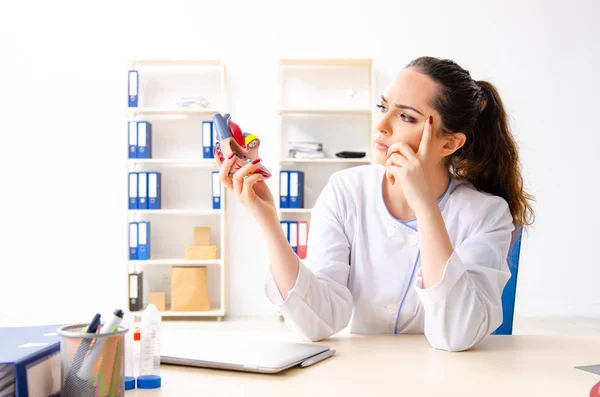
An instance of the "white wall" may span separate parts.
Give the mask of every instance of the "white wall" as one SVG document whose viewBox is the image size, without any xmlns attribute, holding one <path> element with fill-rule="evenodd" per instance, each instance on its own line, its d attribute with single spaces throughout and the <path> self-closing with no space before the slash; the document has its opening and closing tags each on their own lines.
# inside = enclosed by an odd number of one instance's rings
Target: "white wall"
<svg viewBox="0 0 600 397">
<path fill-rule="evenodd" d="M 277 57 L 373 57 L 377 64 L 378 89 L 382 91 L 395 73 L 413 58 L 424 54 L 455 59 L 480 79 L 489 79 L 499 87 L 510 113 L 521 148 L 527 186 L 537 197 L 537 223 L 523 243 L 517 307 L 518 314 L 600 315 L 598 242 L 600 215 L 594 210 L 596 159 L 600 138 L 596 119 L 600 86 L 598 74 L 600 28 L 594 18 L 600 14 L 596 0 L 563 2 L 507 0 L 481 7 L 479 1 L 309 1 L 298 2 L 278 1 L 230 2 L 97 2 L 93 7 L 79 2 L 21 1 L 0 7 L 0 166 L 1 178 L 0 321 L 66 321 L 88 319 L 92 311 L 107 310 L 124 303 L 126 287 L 124 268 L 126 166 L 123 154 L 127 58 L 142 57 L 223 57 L 227 64 L 231 110 L 248 130 L 260 131 L 263 142 L 276 134 Z M 235 241 L 238 249 L 229 253 L 231 315 L 259 315 L 275 313 L 263 297 L 263 280 L 267 253 L 259 243 L 257 255 L 247 256 L 249 245 L 240 234 L 259 231 L 243 208 L 229 200 L 229 247 Z M 265 161 L 276 161 L 276 155 L 264 153 Z M 83 271 L 92 271 L 93 278 L 83 276 Z"/>
</svg>

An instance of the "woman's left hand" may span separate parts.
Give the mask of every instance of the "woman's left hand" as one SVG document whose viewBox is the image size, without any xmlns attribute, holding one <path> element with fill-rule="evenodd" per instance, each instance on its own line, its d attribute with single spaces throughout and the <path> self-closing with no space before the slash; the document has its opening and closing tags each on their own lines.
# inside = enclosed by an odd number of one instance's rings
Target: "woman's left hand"
<svg viewBox="0 0 600 397">
<path fill-rule="evenodd" d="M 406 199 L 409 206 L 417 213 L 421 210 L 435 204 L 435 200 L 427 172 L 428 163 L 433 134 L 432 129 L 431 116 L 426 120 L 418 151 L 416 154 L 408 144 L 403 142 L 397 143 L 390 146 L 387 153 L 388 157 L 386 164 L 386 176 L 392 185 L 399 185 Z"/>
</svg>

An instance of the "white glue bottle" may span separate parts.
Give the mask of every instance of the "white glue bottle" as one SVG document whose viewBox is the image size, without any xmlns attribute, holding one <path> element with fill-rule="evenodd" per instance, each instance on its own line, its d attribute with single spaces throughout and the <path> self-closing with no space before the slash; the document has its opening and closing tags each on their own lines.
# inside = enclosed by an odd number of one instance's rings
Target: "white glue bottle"
<svg viewBox="0 0 600 397">
<path fill-rule="evenodd" d="M 137 387 L 143 389 L 152 389 L 161 387 L 160 366 L 160 332 L 162 317 L 160 313 L 154 304 L 149 304 L 142 314 L 141 319 L 140 375 L 137 379 Z"/>
</svg>

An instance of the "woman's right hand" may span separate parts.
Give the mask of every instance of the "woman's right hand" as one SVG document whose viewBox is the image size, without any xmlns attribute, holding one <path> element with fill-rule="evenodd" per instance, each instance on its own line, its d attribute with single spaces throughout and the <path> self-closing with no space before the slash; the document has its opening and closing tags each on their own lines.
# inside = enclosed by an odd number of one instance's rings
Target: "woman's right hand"
<svg viewBox="0 0 600 397">
<path fill-rule="evenodd" d="M 221 181 L 228 190 L 232 192 L 238 201 L 248 208 L 256 220 L 260 222 L 266 222 L 272 217 L 277 218 L 277 212 L 273 196 L 265 181 L 264 177 L 258 173 L 250 174 L 258 168 L 258 161 L 247 164 L 230 176 L 231 167 L 235 164 L 236 158 L 235 153 L 231 153 L 230 157 L 221 162 L 219 158 L 215 159 L 220 168 L 219 176 Z"/>
</svg>

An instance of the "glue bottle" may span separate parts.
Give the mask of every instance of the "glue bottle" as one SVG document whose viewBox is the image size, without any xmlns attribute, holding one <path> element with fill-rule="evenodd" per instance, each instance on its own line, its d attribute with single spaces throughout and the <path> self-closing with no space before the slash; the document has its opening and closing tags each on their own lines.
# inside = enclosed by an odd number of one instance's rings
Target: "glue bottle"
<svg viewBox="0 0 600 397">
<path fill-rule="evenodd" d="M 154 304 L 149 304 L 142 314 L 141 319 L 140 376 L 137 379 L 137 387 L 143 389 L 152 389 L 161 387 L 160 366 L 160 332 L 162 317 L 160 313 Z"/>
<path fill-rule="evenodd" d="M 130 390 L 135 388 L 135 380 L 134 363 L 136 360 L 134 353 L 133 348 L 134 350 L 134 320 L 131 312 L 125 311 L 122 324 L 129 329 L 125 337 L 125 356 L 124 360 L 125 364 L 125 390 Z M 139 354 L 137 355 L 137 361 L 139 361 Z"/>
</svg>

